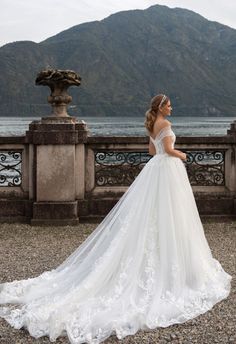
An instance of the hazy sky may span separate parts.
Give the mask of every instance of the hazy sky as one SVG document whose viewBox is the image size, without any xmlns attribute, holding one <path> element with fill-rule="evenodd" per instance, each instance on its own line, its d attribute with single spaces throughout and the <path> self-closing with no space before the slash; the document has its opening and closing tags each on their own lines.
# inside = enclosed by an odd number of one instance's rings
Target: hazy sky
<svg viewBox="0 0 236 344">
<path fill-rule="evenodd" d="M 144 9 L 152 5 L 157 4 L 166 5 L 170 7 L 183 7 L 195 11 L 210 20 L 214 20 L 229 26 L 236 28 L 236 0 L 214 0 L 210 1 L 202 0 L 163 0 L 159 1 L 145 0 L 127 0 L 123 1 L 113 0 L 27 0 L 0 0 L 0 46 L 6 43 L 19 40 L 31 40 L 37 42 L 41 41 L 57 33 L 80 23 L 95 20 L 100 20 L 115 12 L 132 9 Z"/>
</svg>

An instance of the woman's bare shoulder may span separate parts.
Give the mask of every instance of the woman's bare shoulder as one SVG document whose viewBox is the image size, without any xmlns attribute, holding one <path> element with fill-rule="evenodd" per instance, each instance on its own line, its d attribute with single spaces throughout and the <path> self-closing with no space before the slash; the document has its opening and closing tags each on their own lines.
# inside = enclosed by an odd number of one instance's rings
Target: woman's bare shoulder
<svg viewBox="0 0 236 344">
<path fill-rule="evenodd" d="M 171 122 L 165 119 L 163 122 L 166 124 L 163 126 L 171 126 Z"/>
<path fill-rule="evenodd" d="M 159 131 L 166 127 L 170 127 L 171 126 L 171 122 L 169 122 L 169 121 L 165 119 L 166 120 L 156 121 L 154 125 L 155 131 Z"/>
<path fill-rule="evenodd" d="M 155 139 L 164 128 L 168 128 L 169 127 L 170 129 L 171 123 L 167 120 L 158 120 L 154 123 L 153 132 L 151 133 L 150 134 L 153 139 Z"/>
</svg>

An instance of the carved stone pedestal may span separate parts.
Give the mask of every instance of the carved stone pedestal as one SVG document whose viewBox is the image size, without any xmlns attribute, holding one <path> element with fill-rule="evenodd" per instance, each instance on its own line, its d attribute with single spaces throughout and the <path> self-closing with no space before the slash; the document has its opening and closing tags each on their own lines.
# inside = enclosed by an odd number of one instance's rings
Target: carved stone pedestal
<svg viewBox="0 0 236 344">
<path fill-rule="evenodd" d="M 32 145 L 34 153 L 34 175 L 35 185 L 33 199 L 35 200 L 33 204 L 33 217 L 31 221 L 33 225 L 41 224 L 69 225 L 73 225 L 79 222 L 77 204 L 77 178 L 84 178 L 84 175 L 78 176 L 76 172 L 79 156 L 77 153 L 78 147 L 86 141 L 87 137 L 87 128 L 85 123 L 76 123 L 75 119 L 71 118 L 62 118 L 58 121 L 50 118 L 44 118 L 40 121 L 35 121 L 30 124 L 29 131 L 27 131 L 27 140 Z"/>
<path fill-rule="evenodd" d="M 34 184 L 33 191 L 30 196 L 33 201 L 33 216 L 31 223 L 35 225 L 38 224 L 72 225 L 79 222 L 77 200 L 78 196 L 83 196 L 83 190 L 80 190 L 79 185 L 83 185 L 84 177 L 83 166 L 79 169 L 80 175 L 77 174 L 78 160 L 84 164 L 84 143 L 87 139 L 87 128 L 84 122 L 77 122 L 75 118 L 69 116 L 67 112 L 67 105 L 72 100 L 71 96 L 67 94 L 67 89 L 71 86 L 80 86 L 80 76 L 73 71 L 67 70 L 53 70 L 49 69 L 39 73 L 36 79 L 36 84 L 50 87 L 51 93 L 47 100 L 52 106 L 52 115 L 31 123 L 29 129 L 26 133 L 27 140 L 30 145 L 31 157 L 33 164 L 33 175 Z M 82 179 L 82 184 L 77 181 Z"/>
</svg>

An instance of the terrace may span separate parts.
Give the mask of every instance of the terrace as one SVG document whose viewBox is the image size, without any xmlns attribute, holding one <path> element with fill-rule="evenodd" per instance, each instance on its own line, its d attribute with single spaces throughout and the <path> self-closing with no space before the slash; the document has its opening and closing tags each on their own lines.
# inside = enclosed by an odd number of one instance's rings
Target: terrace
<svg viewBox="0 0 236 344">
<path fill-rule="evenodd" d="M 232 344 L 236 342 L 235 330 L 236 316 L 235 304 L 236 306 L 235 280 L 236 266 L 235 262 L 236 242 L 236 222 L 228 220 L 221 221 L 209 220 L 204 219 L 204 231 L 214 257 L 219 260 L 225 270 L 233 276 L 232 287 L 229 297 L 221 302 L 216 304 L 211 310 L 204 314 L 183 324 L 178 324 L 165 328 L 159 328 L 146 332 L 141 330 L 133 336 L 129 336 L 123 340 L 118 340 L 113 336 L 106 340 L 103 344 L 166 344 L 171 342 L 173 344 L 210 344 L 214 343 L 225 344 Z M 36 276 L 46 270 L 49 270 L 56 267 L 85 240 L 92 231 L 96 228 L 96 224 L 81 223 L 75 226 L 55 227 L 39 226 L 31 226 L 27 224 L 0 224 L 0 235 L 2 243 L 0 253 L 0 263 L 1 279 L 4 281 L 10 281 L 16 279 L 23 279 Z M 0 319 L 0 342 L 3 344 L 35 344 L 50 344 L 49 338 L 44 337 L 37 339 L 32 338 L 25 329 L 15 330 L 7 324 L 4 320 Z M 55 343 L 69 344 L 68 338 L 61 337 Z"/>
</svg>

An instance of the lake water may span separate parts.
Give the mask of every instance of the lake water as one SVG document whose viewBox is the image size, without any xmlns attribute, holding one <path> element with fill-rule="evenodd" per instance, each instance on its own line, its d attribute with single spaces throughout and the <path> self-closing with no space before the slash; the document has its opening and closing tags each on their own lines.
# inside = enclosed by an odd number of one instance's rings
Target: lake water
<svg viewBox="0 0 236 344">
<path fill-rule="evenodd" d="M 172 116 L 167 118 L 172 122 L 172 128 L 177 136 L 181 135 L 184 136 L 197 136 L 226 135 L 231 123 L 236 119 L 236 117 L 176 117 Z M 123 136 L 143 136 L 147 134 L 143 124 L 145 118 L 141 117 L 84 117 L 78 119 L 83 119 L 88 125 L 91 135 L 108 136 L 114 135 Z M 31 117 L 20 118 L 18 117 L 0 117 L 0 136 L 11 136 L 24 135 L 30 122 L 41 118 Z"/>
</svg>

